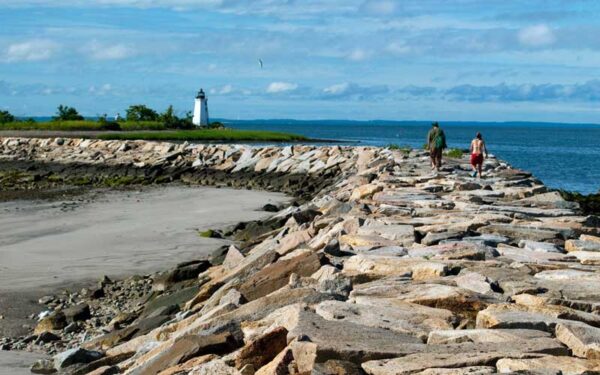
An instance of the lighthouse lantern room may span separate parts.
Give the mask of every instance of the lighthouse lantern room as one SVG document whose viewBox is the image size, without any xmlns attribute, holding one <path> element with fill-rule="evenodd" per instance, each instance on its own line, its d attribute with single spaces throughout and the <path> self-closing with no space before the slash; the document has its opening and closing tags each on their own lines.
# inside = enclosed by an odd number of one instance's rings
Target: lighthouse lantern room
<svg viewBox="0 0 600 375">
<path fill-rule="evenodd" d="M 209 120 L 207 103 L 207 99 L 203 89 L 200 89 L 196 97 L 192 121 L 194 125 L 199 126 L 209 126 Z"/>
</svg>

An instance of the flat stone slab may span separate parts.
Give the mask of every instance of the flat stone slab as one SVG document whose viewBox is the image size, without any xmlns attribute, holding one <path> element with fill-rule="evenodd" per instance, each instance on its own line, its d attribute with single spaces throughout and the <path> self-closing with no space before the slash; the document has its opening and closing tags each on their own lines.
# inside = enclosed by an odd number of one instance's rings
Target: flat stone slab
<svg viewBox="0 0 600 375">
<path fill-rule="evenodd" d="M 463 330 L 438 330 L 429 332 L 427 344 L 450 344 L 470 342 L 475 343 L 487 343 L 516 342 L 536 338 L 551 337 L 549 333 L 537 330 L 517 329 L 467 329 Z"/>
<path fill-rule="evenodd" d="M 557 270 L 549 270 L 536 273 L 534 276 L 536 279 L 547 280 L 563 281 L 572 282 L 596 282 L 600 283 L 600 273 L 596 272 L 584 271 L 572 269 L 561 269 Z"/>
<path fill-rule="evenodd" d="M 492 366 L 499 359 L 508 357 L 512 358 L 535 357 L 541 354 L 568 355 L 568 350 L 555 340 L 550 338 L 535 338 L 527 340 L 522 340 L 509 345 L 505 342 L 493 343 L 466 343 L 447 345 L 428 345 L 423 352 L 411 354 L 398 358 L 369 361 L 362 364 L 362 368 L 368 375 L 412 374 L 432 368 L 458 368 L 476 366 Z"/>
<path fill-rule="evenodd" d="M 423 272 L 424 268 L 429 267 L 431 273 L 440 276 L 446 275 L 447 269 L 444 264 L 433 262 L 423 259 L 418 259 L 406 257 L 366 254 L 360 254 L 351 257 L 345 261 L 344 266 L 343 273 L 349 275 L 370 275 L 374 277 L 395 276 L 402 276 L 411 277 L 416 270 Z"/>
<path fill-rule="evenodd" d="M 485 226 L 478 229 L 478 232 L 482 234 L 493 234 L 507 237 L 513 239 L 517 243 L 521 240 L 528 240 L 540 242 L 549 241 L 559 237 L 559 232 L 549 230 L 532 228 L 530 227 L 520 226 L 505 224 L 493 224 L 491 225 Z"/>
<path fill-rule="evenodd" d="M 473 242 L 453 241 L 454 242 L 445 243 L 437 245 L 418 248 L 414 248 L 408 249 L 408 256 L 414 258 L 437 259 L 464 259 L 473 258 L 481 260 L 485 259 L 485 247 L 479 244 Z"/>
<path fill-rule="evenodd" d="M 573 251 L 568 254 L 577 258 L 581 264 L 586 265 L 600 265 L 600 252 L 582 251 Z"/>
<path fill-rule="evenodd" d="M 477 328 L 487 328 L 526 329 L 541 330 L 549 332 L 553 332 L 556 325 L 564 320 L 582 322 L 596 326 L 600 326 L 600 316 L 595 314 L 588 313 L 572 309 L 567 307 L 550 305 L 546 306 L 531 306 L 515 304 L 499 304 L 495 305 L 491 305 L 477 314 L 476 324 Z"/>
<path fill-rule="evenodd" d="M 529 208 L 517 206 L 505 206 L 481 205 L 480 210 L 484 211 L 501 212 L 505 212 L 521 214 L 533 217 L 551 217 L 572 216 L 576 213 L 573 210 L 567 209 Z"/>
<path fill-rule="evenodd" d="M 593 327 L 586 324 L 574 322 L 561 322 L 556 325 L 555 332 L 556 338 L 571 349 L 574 355 L 579 357 L 600 360 L 600 328 Z"/>
<path fill-rule="evenodd" d="M 361 285 L 353 290 L 350 295 L 351 300 L 358 301 L 358 297 L 369 297 L 392 298 L 401 301 L 413 303 L 436 308 L 446 309 L 459 314 L 467 313 L 484 309 L 489 303 L 498 302 L 486 296 L 475 293 L 469 290 L 450 285 L 434 284 L 400 283 L 396 284 L 383 282 L 384 283 L 373 282 Z"/>
<path fill-rule="evenodd" d="M 496 364 L 498 372 L 503 373 L 523 372 L 548 374 L 594 374 L 600 372 L 600 362 L 596 361 L 591 361 L 577 358 L 562 356 L 543 356 L 545 357 L 527 359 L 507 358 L 500 359 Z"/>
<path fill-rule="evenodd" d="M 468 366 L 470 367 L 454 368 L 431 368 L 417 373 L 415 374 L 422 375 L 477 375 L 492 374 L 496 373 L 496 368 L 491 366 Z"/>
<path fill-rule="evenodd" d="M 565 247 L 566 251 L 571 252 L 577 251 L 600 252 L 600 242 L 591 241 L 575 240 L 567 240 L 565 243 Z"/>
<path fill-rule="evenodd" d="M 520 248 L 531 251 L 536 251 L 550 253 L 563 253 L 563 251 L 555 245 L 551 243 L 526 240 L 521 240 L 518 244 Z"/>
<path fill-rule="evenodd" d="M 368 225 L 365 225 L 359 228 L 357 232 L 358 235 L 377 235 L 393 241 L 402 246 L 411 246 L 415 241 L 414 227 L 411 225 L 396 225 L 392 224 L 388 225 L 382 224 L 372 224 Z"/>
<path fill-rule="evenodd" d="M 550 263 L 559 261 L 563 261 L 568 258 L 565 254 L 534 251 L 524 249 L 500 244 L 497 248 L 498 253 L 502 256 L 518 262 L 527 263 Z"/>
<path fill-rule="evenodd" d="M 422 351 L 425 347 L 421 340 L 413 336 L 385 329 L 373 327 L 347 322 L 326 320 L 317 314 L 306 311 L 302 311 L 299 316 L 297 325 L 288 333 L 288 340 L 301 337 L 305 340 L 317 345 L 317 363 L 322 361 L 318 359 L 338 359 L 358 363 L 374 359 L 387 358 Z"/>
<path fill-rule="evenodd" d="M 445 311 L 416 305 L 405 304 L 403 309 L 398 306 L 393 307 L 383 306 L 377 306 L 375 309 L 373 305 L 349 303 L 338 301 L 325 301 L 316 306 L 315 312 L 327 320 L 347 322 L 373 327 L 387 329 L 397 332 L 403 333 L 420 338 L 424 342 L 427 338 L 430 331 L 438 329 L 452 329 L 451 321 L 452 315 Z"/>
</svg>

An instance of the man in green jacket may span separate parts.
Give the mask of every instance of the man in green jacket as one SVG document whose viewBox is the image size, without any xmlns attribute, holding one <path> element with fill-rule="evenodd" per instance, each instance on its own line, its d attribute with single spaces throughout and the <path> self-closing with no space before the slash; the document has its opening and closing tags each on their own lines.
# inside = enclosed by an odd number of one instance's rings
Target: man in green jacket
<svg viewBox="0 0 600 375">
<path fill-rule="evenodd" d="M 430 153 L 430 157 L 432 166 L 432 169 L 438 170 L 441 166 L 442 162 L 442 156 L 443 150 L 447 147 L 445 135 L 444 131 L 440 128 L 438 123 L 434 122 L 431 129 L 428 134 L 427 139 L 427 147 Z"/>
</svg>

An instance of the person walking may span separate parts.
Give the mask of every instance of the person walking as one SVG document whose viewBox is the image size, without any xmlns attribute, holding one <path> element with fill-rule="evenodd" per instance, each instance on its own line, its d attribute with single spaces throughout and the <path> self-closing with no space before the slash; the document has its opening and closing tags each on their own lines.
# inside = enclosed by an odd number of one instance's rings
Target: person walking
<svg viewBox="0 0 600 375">
<path fill-rule="evenodd" d="M 441 167 L 442 161 L 442 157 L 443 149 L 447 148 L 445 133 L 439 126 L 438 122 L 434 122 L 431 129 L 428 134 L 427 139 L 427 147 L 430 153 L 430 158 L 432 166 L 432 170 L 437 170 Z"/>
<path fill-rule="evenodd" d="M 470 147 L 471 156 L 470 157 L 470 162 L 473 169 L 473 177 L 477 176 L 478 173 L 480 179 L 482 176 L 482 167 L 484 159 L 488 157 L 488 152 L 484 141 L 480 132 L 477 132 L 476 137 L 472 141 Z"/>
</svg>

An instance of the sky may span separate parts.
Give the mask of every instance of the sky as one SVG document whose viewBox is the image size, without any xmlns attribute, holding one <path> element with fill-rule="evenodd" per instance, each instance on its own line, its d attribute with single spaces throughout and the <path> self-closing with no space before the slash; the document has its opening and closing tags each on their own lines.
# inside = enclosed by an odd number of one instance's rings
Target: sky
<svg viewBox="0 0 600 375">
<path fill-rule="evenodd" d="M 171 103 L 179 114 L 192 110 L 195 93 L 202 87 L 208 93 L 210 117 L 237 119 L 285 118 L 290 119 L 352 119 L 490 121 L 600 122 L 600 1 L 584 0 L 277 0 L 0 0 L 0 108 L 19 116 L 52 116 L 59 104 L 71 105 L 87 116 L 122 113 L 131 104 L 145 104 L 161 112 Z"/>
</svg>

